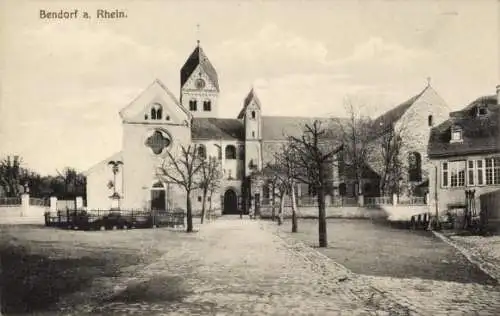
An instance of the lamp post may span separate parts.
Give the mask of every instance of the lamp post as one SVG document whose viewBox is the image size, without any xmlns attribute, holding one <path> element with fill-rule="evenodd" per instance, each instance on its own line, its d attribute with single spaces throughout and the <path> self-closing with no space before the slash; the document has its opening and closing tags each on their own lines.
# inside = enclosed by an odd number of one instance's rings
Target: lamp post
<svg viewBox="0 0 500 316">
<path fill-rule="evenodd" d="M 111 208 L 114 209 L 120 209 L 120 200 L 121 198 L 119 194 L 117 193 L 116 188 L 116 176 L 119 171 L 120 166 L 124 164 L 123 163 L 122 161 L 117 160 L 115 161 L 109 161 L 108 163 L 111 167 L 113 175 L 113 193 L 110 197 L 112 200 L 112 204 Z"/>
</svg>

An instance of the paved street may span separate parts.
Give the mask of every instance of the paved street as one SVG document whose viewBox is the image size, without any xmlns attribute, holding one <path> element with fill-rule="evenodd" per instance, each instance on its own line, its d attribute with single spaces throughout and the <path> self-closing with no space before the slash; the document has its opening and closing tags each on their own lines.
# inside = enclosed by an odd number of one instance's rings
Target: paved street
<svg viewBox="0 0 500 316">
<path fill-rule="evenodd" d="M 202 225 L 199 232 L 190 234 L 163 229 L 95 232 L 82 232 L 24 227 L 4 229 L 3 241 L 15 239 L 13 247 L 23 245 L 33 262 L 33 266 L 25 266 L 15 257 L 10 261 L 2 258 L 3 266 L 15 271 L 18 279 L 28 273 L 25 285 L 30 285 L 30 291 L 19 287 L 15 293 L 30 293 L 38 288 L 37 298 L 52 299 L 54 303 L 42 309 L 42 299 L 30 304 L 30 311 L 38 304 L 37 315 L 108 315 L 113 314 L 170 315 L 500 315 L 500 291 L 496 286 L 474 283 L 449 282 L 418 278 L 402 278 L 352 273 L 315 249 L 305 245 L 298 239 L 282 232 L 272 221 L 254 221 L 225 216 L 213 222 Z M 9 300 L 13 311 L 16 296 L 7 296 Z M 11 286 L 20 282 L 11 278 Z M 50 293 L 60 293 L 53 297 L 46 296 Z M 46 263 L 37 269 L 39 262 Z M 45 278 L 40 273 L 49 273 Z"/>
<path fill-rule="evenodd" d="M 289 238 L 282 239 L 276 235 L 274 223 L 243 220 L 225 217 L 203 227 L 195 238 L 184 241 L 177 247 L 168 251 L 154 263 L 130 274 L 128 282 L 116 287 L 116 292 L 97 304 L 93 303 L 79 306 L 78 311 L 96 314 L 129 313 L 188 315 L 193 314 L 242 315 L 440 315 L 496 315 L 500 310 L 500 293 L 496 287 L 485 285 L 415 279 L 406 279 L 372 276 L 359 276 L 351 273 L 311 248 L 304 246 Z"/>
</svg>

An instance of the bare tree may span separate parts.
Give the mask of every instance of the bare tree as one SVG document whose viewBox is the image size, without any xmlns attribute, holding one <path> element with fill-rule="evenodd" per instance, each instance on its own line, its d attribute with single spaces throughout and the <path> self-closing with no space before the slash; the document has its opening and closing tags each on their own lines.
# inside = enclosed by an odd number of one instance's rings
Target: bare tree
<svg viewBox="0 0 500 316">
<path fill-rule="evenodd" d="M 334 119 L 336 122 L 341 132 L 340 138 L 341 137 L 343 145 L 343 153 L 344 165 L 353 171 L 356 184 L 358 188 L 356 195 L 359 195 L 363 193 L 363 172 L 365 168 L 369 153 L 369 144 L 372 139 L 372 127 L 373 125 L 370 118 L 359 115 L 351 102 L 348 99 L 346 103 L 346 108 L 349 116 L 347 120 Z"/>
<path fill-rule="evenodd" d="M 296 194 L 295 190 L 297 181 L 296 178 L 299 173 L 297 161 L 297 155 L 293 148 L 295 148 L 289 144 L 285 144 L 274 156 L 275 160 L 275 164 L 277 173 L 281 175 L 282 179 L 290 198 L 292 213 L 292 233 L 297 232 L 298 228 L 297 219 L 297 209 Z"/>
<path fill-rule="evenodd" d="M 207 195 L 209 198 L 209 213 L 212 209 L 212 203 L 213 193 L 219 188 L 222 177 L 221 162 L 215 157 L 210 157 L 204 160 L 201 164 L 200 175 L 199 181 L 197 186 L 202 190 L 202 203 L 201 220 L 201 224 L 203 224 L 205 216 Z"/>
<path fill-rule="evenodd" d="M 186 206 L 187 228 L 187 232 L 193 232 L 193 227 L 192 208 L 191 195 L 193 191 L 199 188 L 198 185 L 203 161 L 198 154 L 198 147 L 195 145 L 188 145 L 187 147 L 180 145 L 180 154 L 175 156 L 169 151 L 167 151 L 167 156 L 162 165 L 158 171 L 158 176 L 163 177 L 167 182 L 171 182 L 182 188 L 186 194 Z"/>
<path fill-rule="evenodd" d="M 322 125 L 320 121 L 316 120 L 311 124 L 305 124 L 303 135 L 300 137 L 290 137 L 290 147 L 295 156 L 295 172 L 294 176 L 296 180 L 310 185 L 314 187 L 317 193 L 318 209 L 318 221 L 319 247 L 327 247 L 328 243 L 327 237 L 326 214 L 325 192 L 331 179 L 329 175 L 330 168 L 334 165 L 335 156 L 342 148 L 338 140 L 334 139 Z"/>
<path fill-rule="evenodd" d="M 283 223 L 285 195 L 289 192 L 288 187 L 289 187 L 288 180 L 287 176 L 282 167 L 282 166 L 276 163 L 268 163 L 262 171 L 260 175 L 264 178 L 269 181 L 272 187 L 272 194 L 273 198 L 278 196 L 279 200 L 278 221 L 278 225 L 281 225 Z"/>
<path fill-rule="evenodd" d="M 373 158 L 380 159 L 381 163 L 380 184 L 380 194 L 385 195 L 390 194 L 398 190 L 399 183 L 399 179 L 402 178 L 404 170 L 404 165 L 401 159 L 401 152 L 403 144 L 403 137 L 404 127 L 400 126 L 401 127 L 390 126 L 383 133 L 381 137 L 380 135 L 379 141 L 375 142 L 377 148 L 373 152 L 376 156 Z"/>
</svg>

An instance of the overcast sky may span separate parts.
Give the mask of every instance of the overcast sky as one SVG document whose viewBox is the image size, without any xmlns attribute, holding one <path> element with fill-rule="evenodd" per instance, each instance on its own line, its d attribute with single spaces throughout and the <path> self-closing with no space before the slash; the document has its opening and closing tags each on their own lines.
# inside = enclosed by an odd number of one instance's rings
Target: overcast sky
<svg viewBox="0 0 500 316">
<path fill-rule="evenodd" d="M 179 95 L 180 68 L 194 48 L 198 39 L 219 75 L 221 116 L 236 117 L 247 91 L 254 86 L 262 102 L 264 115 L 296 115 L 300 116 L 345 115 L 343 101 L 347 95 L 365 108 L 364 113 L 375 116 L 420 92 L 426 86 L 426 77 L 431 77 L 431 84 L 453 109 L 462 107 L 478 96 L 495 93 L 495 87 L 499 82 L 499 2 L 486 0 L 472 1 L 238 1 L 110 1 L 106 2 L 36 1 L 0 0 L 0 55 L 1 59 L 0 122 L 0 155 L 20 154 L 28 167 L 43 173 L 51 173 L 68 165 L 83 171 L 121 149 L 121 123 L 117 113 L 155 79 L 160 79 L 175 95 Z M 119 20 L 40 20 L 39 9 L 51 11 L 78 9 L 87 11 L 94 16 L 98 8 L 125 10 L 128 18 Z"/>
</svg>

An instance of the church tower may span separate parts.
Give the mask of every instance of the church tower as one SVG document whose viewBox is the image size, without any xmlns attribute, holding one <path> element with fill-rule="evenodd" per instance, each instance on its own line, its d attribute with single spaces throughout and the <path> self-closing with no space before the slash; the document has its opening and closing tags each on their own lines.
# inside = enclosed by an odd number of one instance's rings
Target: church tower
<svg viewBox="0 0 500 316">
<path fill-rule="evenodd" d="M 245 99 L 243 108 L 237 118 L 243 121 L 245 132 L 245 175 L 247 176 L 254 170 L 260 170 L 262 167 L 261 143 L 262 137 L 262 133 L 261 104 L 253 88 L 251 90 Z"/>
<path fill-rule="evenodd" d="M 208 59 L 198 41 L 197 46 L 191 54 L 181 69 L 181 84 L 180 101 L 183 107 L 190 111 L 194 117 L 218 117 L 218 102 L 219 89 L 218 76 L 215 69 Z"/>
</svg>

